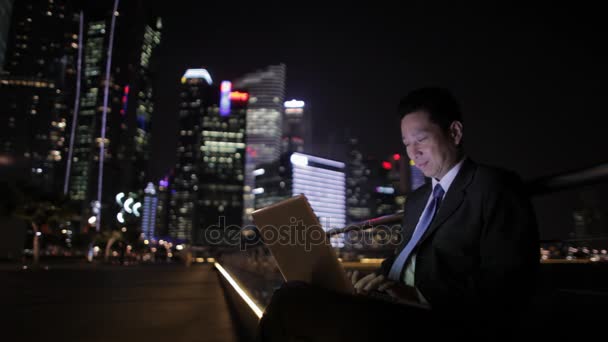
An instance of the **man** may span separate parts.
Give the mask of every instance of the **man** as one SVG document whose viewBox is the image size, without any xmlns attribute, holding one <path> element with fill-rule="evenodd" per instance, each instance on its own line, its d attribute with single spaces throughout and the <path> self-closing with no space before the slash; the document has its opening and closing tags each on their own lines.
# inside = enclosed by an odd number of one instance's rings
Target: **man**
<svg viewBox="0 0 608 342">
<path fill-rule="evenodd" d="M 427 334 L 439 332 L 447 336 L 479 337 L 488 340 L 507 337 L 534 290 L 536 273 L 539 261 L 538 235 L 534 212 L 521 182 L 515 174 L 476 163 L 466 157 L 463 149 L 464 128 L 458 103 L 447 90 L 439 88 L 424 88 L 413 91 L 402 100 L 399 107 L 402 138 L 409 157 L 431 181 L 408 196 L 404 209 L 403 241 L 394 255 L 384 261 L 380 270 L 359 280 L 355 274 L 352 279 L 357 293 L 385 292 L 394 297 L 430 305 L 432 314 L 407 313 L 393 306 L 382 309 L 360 299 L 357 305 L 345 298 L 333 305 L 346 307 L 349 312 L 341 317 L 353 316 L 358 306 L 366 309 L 359 315 L 369 322 L 394 322 L 382 326 L 399 335 L 401 325 L 410 323 L 406 329 L 410 333 L 423 324 L 441 324 L 439 328 L 424 329 Z M 278 297 L 284 312 L 289 310 L 289 284 Z M 311 302 L 315 296 L 306 296 L 306 291 L 292 291 Z M 317 295 L 328 301 L 330 296 Z M 378 309 L 371 314 L 369 308 Z M 329 331 L 321 329 L 321 335 Z M 320 305 L 319 311 L 327 309 Z"/>
<path fill-rule="evenodd" d="M 447 90 L 436 88 L 425 88 L 414 91 L 402 100 L 400 108 L 402 138 L 409 157 L 431 182 L 409 195 L 405 207 L 405 217 L 403 226 L 404 242 L 393 257 L 385 260 L 380 271 L 353 282 L 358 291 L 384 290 L 397 297 L 415 292 L 418 300 L 429 303 L 434 311 L 455 318 L 464 308 L 485 318 L 500 316 L 502 322 L 514 317 L 533 293 L 539 260 L 538 235 L 534 212 L 521 182 L 515 174 L 494 168 L 477 164 L 465 156 L 463 146 L 463 123 L 458 104 Z"/>
</svg>

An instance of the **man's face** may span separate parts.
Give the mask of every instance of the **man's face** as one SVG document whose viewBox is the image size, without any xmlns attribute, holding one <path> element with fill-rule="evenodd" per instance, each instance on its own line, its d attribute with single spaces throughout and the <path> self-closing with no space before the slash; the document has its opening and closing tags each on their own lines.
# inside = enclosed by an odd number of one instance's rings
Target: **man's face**
<svg viewBox="0 0 608 342">
<path fill-rule="evenodd" d="M 461 140 L 462 136 L 462 124 L 456 121 L 451 124 L 449 133 L 443 132 L 439 126 L 431 121 L 427 112 L 423 111 L 418 111 L 407 114 L 401 121 L 401 128 L 403 143 L 405 144 L 408 156 L 424 174 L 427 177 L 432 177 L 440 180 L 459 160 L 460 155 L 457 147 Z"/>
</svg>

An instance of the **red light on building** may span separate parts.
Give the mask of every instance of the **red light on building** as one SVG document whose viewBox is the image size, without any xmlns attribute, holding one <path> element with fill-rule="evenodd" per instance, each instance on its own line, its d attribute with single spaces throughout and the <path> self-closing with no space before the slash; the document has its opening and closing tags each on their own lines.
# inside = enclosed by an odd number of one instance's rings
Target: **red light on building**
<svg viewBox="0 0 608 342">
<path fill-rule="evenodd" d="M 390 162 L 386 161 L 385 160 L 382 164 L 382 167 L 386 170 L 391 170 L 392 168 L 392 164 Z"/>
<path fill-rule="evenodd" d="M 244 92 L 235 91 L 230 93 L 230 99 L 234 101 L 239 101 L 244 102 L 248 100 L 249 96 L 249 94 Z"/>
<path fill-rule="evenodd" d="M 400 154 L 395 154 L 394 153 L 393 158 L 395 161 L 399 161 L 401 158 Z"/>
<path fill-rule="evenodd" d="M 128 95 L 130 90 L 129 84 L 128 86 L 127 84 L 124 88 L 124 94 Z"/>
</svg>

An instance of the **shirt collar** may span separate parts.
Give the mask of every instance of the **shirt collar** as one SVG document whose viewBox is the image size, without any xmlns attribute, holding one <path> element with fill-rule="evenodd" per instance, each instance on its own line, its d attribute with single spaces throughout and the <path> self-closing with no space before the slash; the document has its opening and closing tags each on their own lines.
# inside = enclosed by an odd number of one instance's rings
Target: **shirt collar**
<svg viewBox="0 0 608 342">
<path fill-rule="evenodd" d="M 446 193 L 447 193 L 450 187 L 460 170 L 463 164 L 464 160 L 464 158 L 463 158 L 445 174 L 445 176 L 439 181 L 434 178 L 432 178 L 432 184 L 433 188 L 439 183 L 443 189 L 445 194 Z"/>
</svg>

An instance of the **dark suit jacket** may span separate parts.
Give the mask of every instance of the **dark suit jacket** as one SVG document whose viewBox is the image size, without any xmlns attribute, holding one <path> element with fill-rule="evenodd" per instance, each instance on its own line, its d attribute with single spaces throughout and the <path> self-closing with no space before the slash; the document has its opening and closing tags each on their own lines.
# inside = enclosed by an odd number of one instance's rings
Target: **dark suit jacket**
<svg viewBox="0 0 608 342">
<path fill-rule="evenodd" d="M 421 239 L 416 249 L 415 285 L 435 310 L 453 313 L 468 309 L 484 315 L 521 309 L 535 288 L 539 257 L 538 231 L 534 212 L 523 185 L 518 176 L 513 173 L 495 168 L 481 165 L 466 159 L 444 198 L 432 223 Z M 431 184 L 427 184 L 409 195 L 405 204 L 402 242 L 394 256 L 385 260 L 379 272 L 387 275 L 395 258 L 410 239 L 431 193 Z"/>
</svg>

